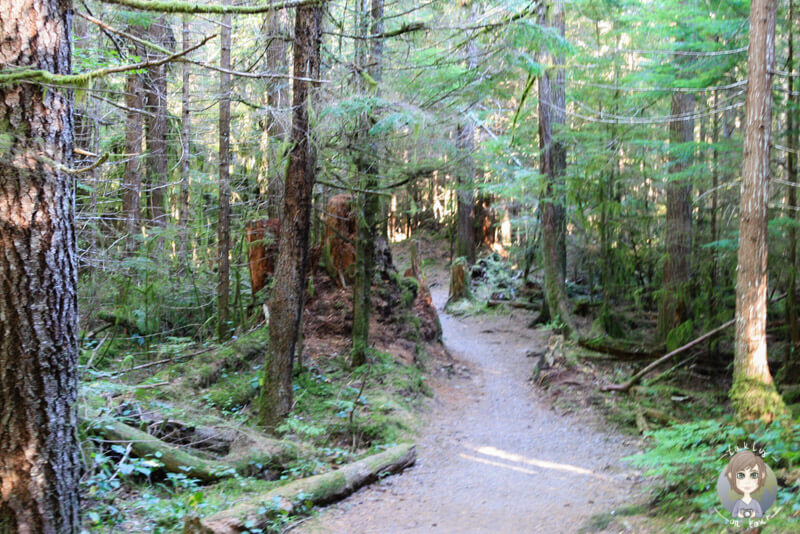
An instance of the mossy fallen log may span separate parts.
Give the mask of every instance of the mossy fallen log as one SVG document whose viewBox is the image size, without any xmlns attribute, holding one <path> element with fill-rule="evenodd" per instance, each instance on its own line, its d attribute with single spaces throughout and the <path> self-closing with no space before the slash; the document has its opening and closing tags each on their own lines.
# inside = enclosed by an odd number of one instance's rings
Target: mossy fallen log
<svg viewBox="0 0 800 534">
<path fill-rule="evenodd" d="M 413 464 L 416 458 L 415 446 L 409 444 L 397 446 L 353 463 L 341 467 L 335 471 L 294 481 L 264 493 L 252 496 L 232 507 L 203 519 L 197 517 L 187 518 L 184 527 L 184 534 L 232 534 L 250 530 L 265 528 L 271 517 L 280 511 L 292 513 L 296 501 L 310 502 L 314 504 L 326 504 L 346 497 L 361 487 L 378 479 L 385 475 L 398 472 Z"/>
<path fill-rule="evenodd" d="M 93 417 L 82 417 L 81 422 L 86 424 L 86 430 L 91 434 L 98 435 L 108 441 L 131 445 L 131 451 L 134 456 L 155 459 L 163 464 L 163 469 L 172 473 L 180 473 L 207 482 L 213 482 L 234 476 L 236 472 L 233 467 L 222 462 L 200 458 L 171 445 L 145 432 L 106 416 L 97 416 Z"/>
<path fill-rule="evenodd" d="M 253 475 L 253 463 L 265 467 L 283 465 L 303 452 L 301 447 L 292 443 L 271 438 L 249 429 L 235 429 L 228 454 L 220 460 L 206 459 L 185 451 L 148 433 L 104 415 L 98 415 L 95 411 L 81 416 L 81 423 L 89 434 L 99 436 L 108 441 L 124 444 L 131 444 L 131 454 L 135 457 L 156 459 L 163 464 L 163 469 L 168 472 L 179 473 L 207 482 L 212 482 L 232 477 L 237 473 L 247 476 Z M 213 427 L 199 427 L 208 433 Z"/>
<path fill-rule="evenodd" d="M 655 358 L 661 355 L 661 352 L 651 347 L 645 347 L 641 343 L 627 340 L 607 337 L 602 337 L 598 338 L 580 338 L 578 341 L 579 346 L 595 352 L 613 355 L 621 359 L 634 360 Z"/>
</svg>

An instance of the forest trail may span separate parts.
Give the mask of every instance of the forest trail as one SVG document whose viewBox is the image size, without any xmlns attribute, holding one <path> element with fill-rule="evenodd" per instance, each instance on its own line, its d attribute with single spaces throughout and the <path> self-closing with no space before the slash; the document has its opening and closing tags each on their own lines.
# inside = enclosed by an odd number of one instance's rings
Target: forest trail
<svg viewBox="0 0 800 534">
<path fill-rule="evenodd" d="M 441 282 L 431 289 L 440 316 L 446 345 L 456 359 L 450 379 L 443 374 L 434 379 L 435 403 L 418 440 L 418 463 L 407 472 L 366 488 L 291 531 L 309 534 L 377 534 L 414 532 L 465 533 L 547 533 L 579 531 L 590 516 L 630 504 L 638 490 L 639 474 L 618 459 L 634 452 L 632 437 L 598 432 L 590 422 L 556 414 L 539 399 L 528 381 L 534 361 L 524 355 L 530 350 L 547 344 L 545 334 L 526 328 L 528 318 L 516 310 L 512 316 L 453 317 L 442 311 L 448 292 Z M 613 524 L 616 533 L 627 529 L 623 518 Z"/>
</svg>

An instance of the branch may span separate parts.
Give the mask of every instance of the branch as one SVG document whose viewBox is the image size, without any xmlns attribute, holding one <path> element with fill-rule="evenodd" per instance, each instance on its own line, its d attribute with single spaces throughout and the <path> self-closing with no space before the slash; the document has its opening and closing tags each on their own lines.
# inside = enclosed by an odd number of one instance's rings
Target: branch
<svg viewBox="0 0 800 534">
<path fill-rule="evenodd" d="M 206 4 L 199 4 L 191 2 L 179 1 L 147 0 L 100 0 L 101 2 L 119 5 L 144 11 L 152 11 L 166 13 L 211 14 L 256 14 L 279 10 L 320 4 L 325 0 L 287 0 L 280 2 L 250 6 L 237 6 Z"/>
<path fill-rule="evenodd" d="M 183 57 L 175 59 L 179 62 L 193 64 L 203 68 L 239 77 L 259 79 L 275 79 L 275 78 L 305 81 L 315 83 L 330 83 L 330 81 L 303 77 L 296 77 L 291 75 L 285 74 L 265 72 L 255 73 L 231 70 L 199 61 Z M 173 52 L 159 45 L 113 27 L 106 23 L 92 16 L 81 13 L 77 13 L 77 15 L 97 25 L 101 28 L 109 32 L 119 35 L 163 54 L 169 55 L 174 53 Z"/>
<path fill-rule="evenodd" d="M 694 346 L 733 325 L 737 320 L 733 319 L 710 331 L 696 339 L 669 353 L 656 360 L 632 376 L 630 380 L 622 384 L 614 384 L 602 386 L 599 390 L 604 391 L 619 391 L 626 392 L 644 376 L 657 367 L 674 356 Z"/>
<path fill-rule="evenodd" d="M 98 167 L 107 161 L 109 157 L 109 153 L 105 153 L 100 157 L 93 163 L 85 167 L 79 168 L 66 168 L 63 170 L 69 174 L 79 174 L 91 171 Z"/>
<path fill-rule="evenodd" d="M 201 47 L 216 36 L 216 34 L 204 39 L 195 46 L 158 60 L 105 68 L 78 74 L 57 74 L 44 70 L 20 70 L 0 75 L 0 84 L 19 82 L 37 82 L 52 85 L 85 87 L 91 80 L 112 74 L 158 66 L 175 60 Z"/>
</svg>

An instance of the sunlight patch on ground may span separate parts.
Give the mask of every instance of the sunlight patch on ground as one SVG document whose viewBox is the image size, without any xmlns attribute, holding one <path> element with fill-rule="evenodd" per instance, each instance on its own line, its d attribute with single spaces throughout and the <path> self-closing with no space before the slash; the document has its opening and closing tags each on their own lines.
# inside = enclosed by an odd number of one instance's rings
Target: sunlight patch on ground
<svg viewBox="0 0 800 534">
<path fill-rule="evenodd" d="M 497 467 L 501 467 L 515 471 L 533 475 L 534 474 L 538 474 L 538 472 L 533 470 L 521 467 L 506 464 L 495 461 L 473 456 L 462 453 L 458 453 L 460 457 L 468 460 L 477 462 Z"/>
<path fill-rule="evenodd" d="M 501 450 L 491 446 L 481 446 L 477 447 L 471 446 L 464 446 L 467 448 L 483 455 L 502 459 L 508 461 L 537 467 L 547 469 L 562 471 L 575 474 L 590 476 L 602 479 L 608 479 L 608 477 L 588 469 L 568 464 L 559 463 L 530 458 L 517 454 Z M 508 467 L 504 464 L 499 464 Z"/>
</svg>

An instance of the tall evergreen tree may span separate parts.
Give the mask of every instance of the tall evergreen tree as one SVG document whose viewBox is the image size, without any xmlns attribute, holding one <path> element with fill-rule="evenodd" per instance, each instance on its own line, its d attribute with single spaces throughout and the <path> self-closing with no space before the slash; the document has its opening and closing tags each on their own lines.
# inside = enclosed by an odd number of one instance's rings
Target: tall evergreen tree
<svg viewBox="0 0 800 534">
<path fill-rule="evenodd" d="M 72 91 L 29 83 L 0 85 L 0 301 L 0 533 L 63 534 L 79 532 L 78 483 L 82 466 L 78 443 L 76 402 L 78 390 L 77 351 L 77 269 L 73 177 L 63 169 L 72 162 L 73 142 Z M 71 73 L 70 19 L 72 2 L 64 0 L 20 0 L 0 4 L 0 64 L 63 74 Z"/>
<path fill-rule="evenodd" d="M 745 127 L 744 156 L 742 175 L 738 261 L 736 287 L 736 323 L 733 380 L 730 395 L 738 418 L 743 420 L 756 419 L 771 420 L 785 411 L 783 403 L 775 388 L 768 364 L 766 329 L 767 309 L 767 198 L 770 169 L 769 160 L 772 113 L 772 85 L 775 50 L 776 0 L 753 0 L 751 4 Z"/>
</svg>

